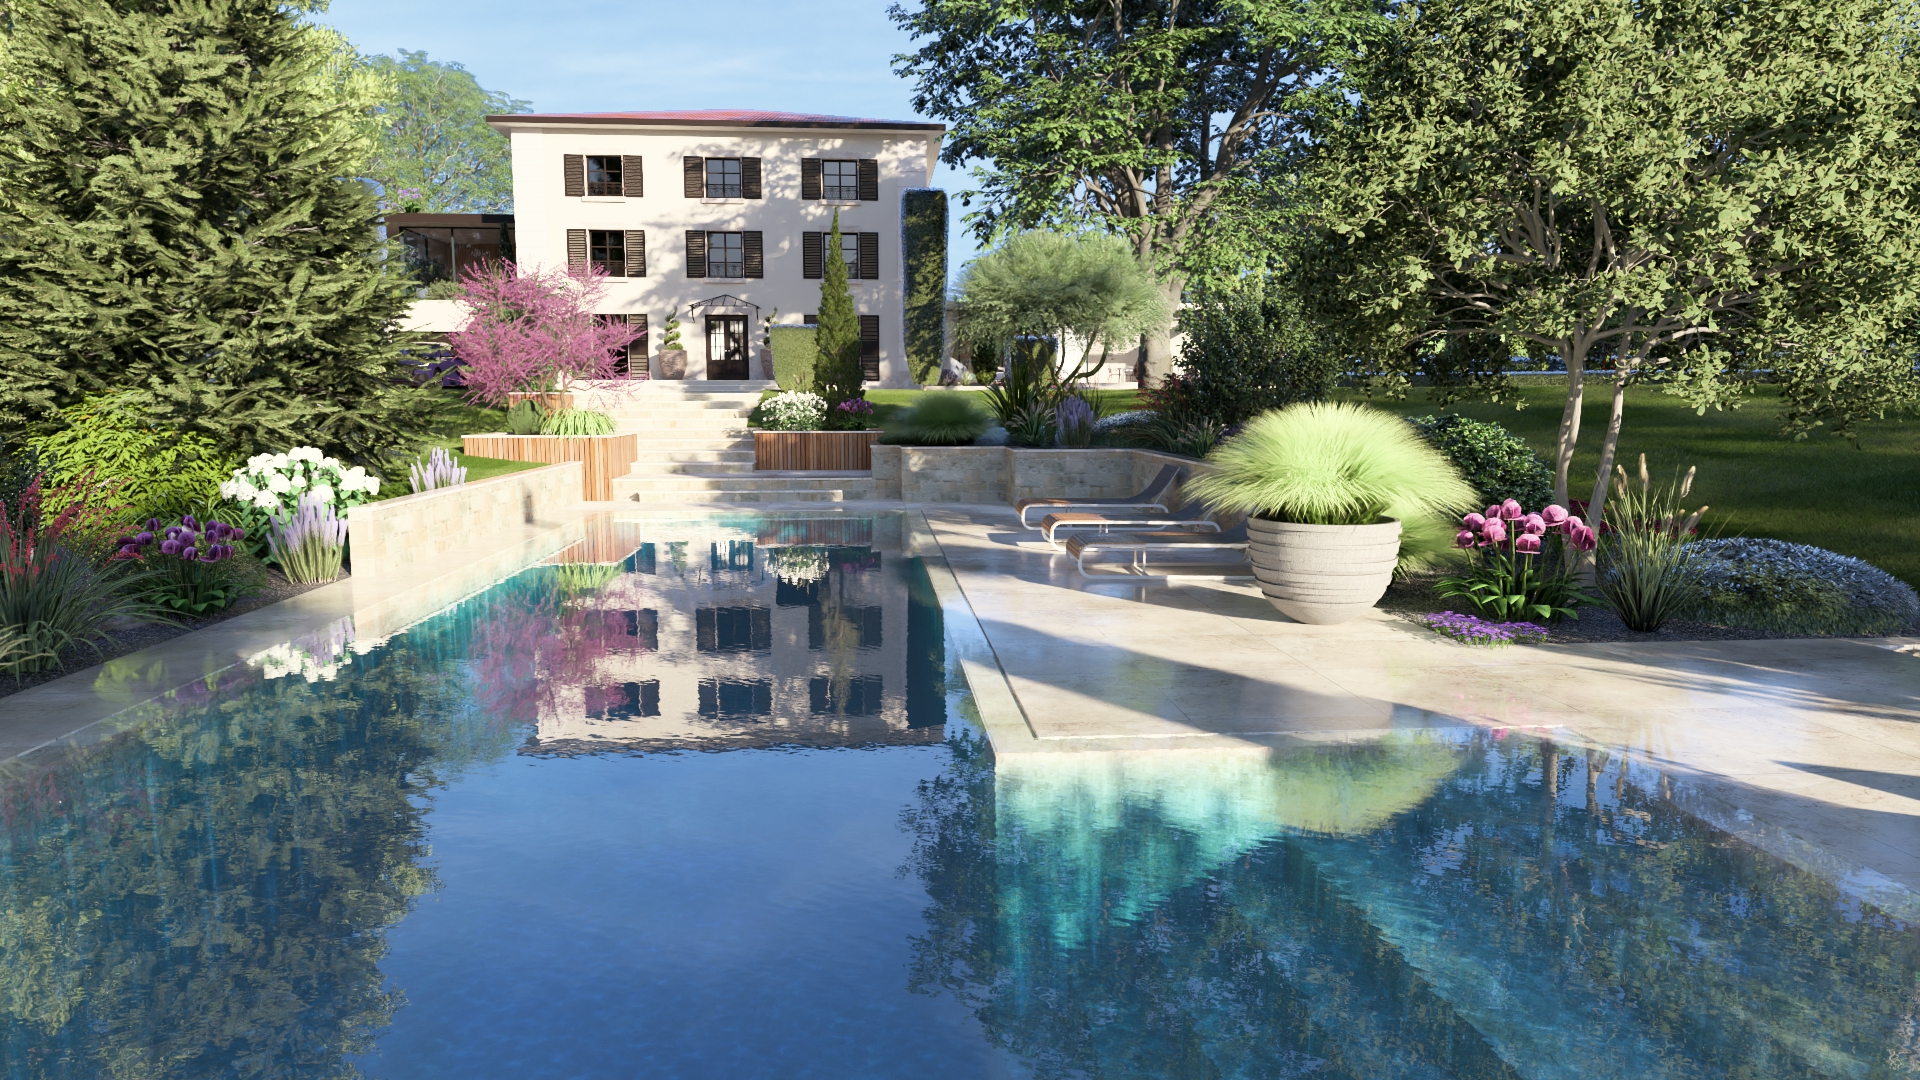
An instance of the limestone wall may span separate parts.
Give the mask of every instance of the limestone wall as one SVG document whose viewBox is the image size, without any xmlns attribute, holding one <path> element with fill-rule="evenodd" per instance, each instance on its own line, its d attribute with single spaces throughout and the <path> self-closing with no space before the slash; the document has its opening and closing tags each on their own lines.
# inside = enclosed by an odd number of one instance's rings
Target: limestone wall
<svg viewBox="0 0 1920 1080">
<path fill-rule="evenodd" d="M 1041 497 L 1111 498 L 1128 496 L 1144 487 L 1166 463 L 1204 469 L 1198 462 L 1152 451 L 1114 448 L 1075 450 L 1020 449 L 1001 447 L 873 447 L 873 475 L 876 498 L 916 502 L 1016 503 L 1021 499 Z"/>
<path fill-rule="evenodd" d="M 442 558 L 454 548 L 468 548 L 491 535 L 505 539 L 521 535 L 528 527 L 559 522 L 564 509 L 581 501 L 582 463 L 567 462 L 349 508 L 348 514 L 351 568 L 356 578 L 417 571 L 438 573 L 445 569 Z"/>
</svg>

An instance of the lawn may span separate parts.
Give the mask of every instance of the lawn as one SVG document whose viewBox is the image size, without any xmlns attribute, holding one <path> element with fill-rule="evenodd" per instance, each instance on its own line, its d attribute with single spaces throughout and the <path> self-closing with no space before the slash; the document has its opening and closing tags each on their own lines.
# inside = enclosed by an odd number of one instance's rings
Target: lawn
<svg viewBox="0 0 1920 1080">
<path fill-rule="evenodd" d="M 466 481 L 471 482 L 539 467 L 544 463 L 470 456 L 460 453 L 463 434 L 505 431 L 505 410 L 477 406 L 467 403 L 456 391 L 446 391 L 437 408 L 430 432 L 418 445 L 417 454 L 422 460 L 436 447 L 453 453 L 456 464 L 467 469 Z M 407 468 L 403 463 L 382 485 L 378 498 L 383 499 L 411 494 Z"/>
</svg>

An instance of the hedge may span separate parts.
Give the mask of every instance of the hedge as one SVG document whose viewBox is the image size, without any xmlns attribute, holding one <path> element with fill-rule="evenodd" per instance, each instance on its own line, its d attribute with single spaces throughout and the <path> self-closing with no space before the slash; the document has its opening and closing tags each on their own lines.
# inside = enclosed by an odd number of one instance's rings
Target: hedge
<svg viewBox="0 0 1920 1080">
<path fill-rule="evenodd" d="M 791 392 L 813 392 L 815 388 L 814 374 L 817 357 L 815 341 L 816 332 L 813 326 L 774 326 L 769 329 L 769 339 L 773 360 L 774 378 L 781 390 Z"/>
<path fill-rule="evenodd" d="M 924 386 L 938 382 L 945 345 L 945 317 L 948 249 L 948 210 L 946 193 L 942 189 L 916 188 L 904 191 L 902 198 L 902 224 L 904 283 L 904 324 L 909 370 L 915 382 Z"/>
</svg>

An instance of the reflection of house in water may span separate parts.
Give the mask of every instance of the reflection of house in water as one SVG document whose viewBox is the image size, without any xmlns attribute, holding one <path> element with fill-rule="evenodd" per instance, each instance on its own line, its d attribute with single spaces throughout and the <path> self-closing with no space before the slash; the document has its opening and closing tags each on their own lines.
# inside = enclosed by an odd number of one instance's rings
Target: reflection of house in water
<svg viewBox="0 0 1920 1080">
<path fill-rule="evenodd" d="M 939 742 L 945 717 L 942 630 L 939 611 L 920 569 L 899 552 L 898 525 L 886 518 L 789 519 L 741 517 L 686 522 L 594 521 L 588 538 L 555 558 L 561 562 L 605 563 L 622 558 L 615 579 L 578 601 L 600 617 L 587 620 L 604 639 L 605 654 L 588 665 L 581 684 L 549 686 L 528 753 L 587 752 L 617 748 L 716 748 L 785 745 L 837 746 Z"/>
</svg>

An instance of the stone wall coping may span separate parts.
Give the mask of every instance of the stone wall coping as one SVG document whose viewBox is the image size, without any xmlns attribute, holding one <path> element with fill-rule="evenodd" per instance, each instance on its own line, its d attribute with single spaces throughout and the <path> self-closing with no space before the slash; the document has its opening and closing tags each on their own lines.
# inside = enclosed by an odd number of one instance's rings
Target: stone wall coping
<svg viewBox="0 0 1920 1080">
<path fill-rule="evenodd" d="M 567 470 L 580 468 L 580 462 L 564 462 L 532 469 L 520 470 L 467 483 L 361 504 L 348 508 L 347 513 L 350 529 L 353 521 L 379 518 L 387 513 L 413 509 L 437 501 L 472 493 L 479 488 L 507 481 L 524 481 Z"/>
</svg>

